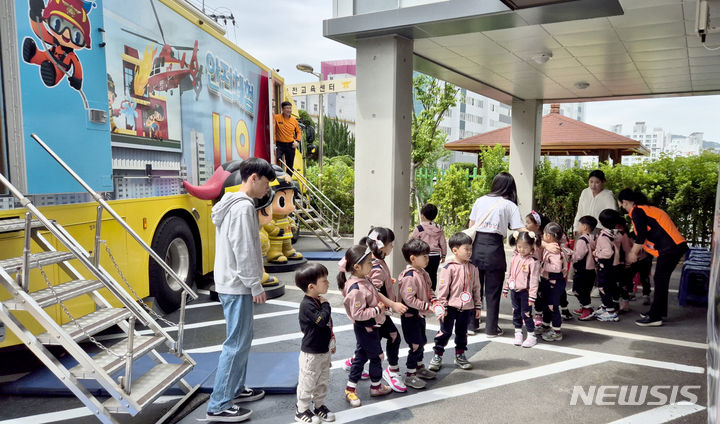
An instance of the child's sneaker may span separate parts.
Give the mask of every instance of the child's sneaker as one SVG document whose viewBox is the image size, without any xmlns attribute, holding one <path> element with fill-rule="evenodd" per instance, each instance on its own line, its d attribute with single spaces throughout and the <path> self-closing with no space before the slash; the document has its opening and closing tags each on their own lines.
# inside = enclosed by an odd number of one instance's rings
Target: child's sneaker
<svg viewBox="0 0 720 424">
<path fill-rule="evenodd" d="M 428 368 L 429 370 L 435 372 L 440 370 L 442 366 L 442 356 L 435 354 L 431 360 L 429 365 Z"/>
<path fill-rule="evenodd" d="M 343 367 L 346 372 L 349 372 L 352 366 L 352 362 L 354 358 L 355 357 L 351 357 L 347 359 L 346 360 L 343 366 Z M 361 380 L 366 380 L 370 378 L 369 373 L 363 369 L 363 371 L 361 375 Z"/>
<path fill-rule="evenodd" d="M 349 402 L 351 406 L 356 407 L 357 407 L 361 406 L 361 402 L 357 395 L 358 394 L 354 391 L 350 391 L 352 390 L 345 389 L 345 399 Z"/>
<path fill-rule="evenodd" d="M 522 344 L 523 349 L 524 348 L 530 348 L 536 345 L 537 343 L 537 338 L 534 334 L 530 333 L 527 337 Z"/>
<path fill-rule="evenodd" d="M 467 334 L 468 336 L 472 336 L 477 334 L 477 329 L 467 329 Z"/>
<path fill-rule="evenodd" d="M 595 316 L 595 312 L 590 308 L 582 308 L 582 312 L 579 316 L 578 319 L 581 321 L 587 321 L 591 319 Z"/>
<path fill-rule="evenodd" d="M 543 340 L 548 342 L 561 341 L 563 338 L 562 333 L 553 329 L 550 329 L 543 334 L 542 337 Z"/>
<path fill-rule="evenodd" d="M 407 375 L 405 379 L 405 382 L 406 386 L 416 389 L 422 389 L 426 387 L 426 382 L 419 378 L 416 373 L 412 373 L 411 375 Z"/>
<path fill-rule="evenodd" d="M 536 335 L 541 335 L 550 330 L 550 327 L 545 325 L 541 323 L 538 327 L 537 325 L 534 332 L 535 334 Z"/>
<path fill-rule="evenodd" d="M 561 315 L 563 320 L 573 320 L 574 318 L 574 317 L 571 313 L 568 308 L 562 308 L 561 311 Z"/>
<path fill-rule="evenodd" d="M 459 354 L 456 354 L 455 357 L 454 363 L 460 368 L 464 370 L 467 370 L 472 369 L 472 365 L 466 358 L 463 352 Z"/>
<path fill-rule="evenodd" d="M 320 421 L 319 417 L 315 416 L 309 409 L 302 412 L 300 412 L 296 410 L 295 419 L 296 422 L 317 424 L 317 423 L 321 422 Z"/>
<path fill-rule="evenodd" d="M 315 408 L 314 413 L 321 421 L 326 422 L 334 422 L 336 418 L 335 419 L 335 414 L 330 411 L 329 410 L 326 405 L 322 405 L 319 407 Z"/>
<path fill-rule="evenodd" d="M 396 392 L 403 393 L 407 391 L 407 389 L 400 376 L 398 372 L 390 370 L 390 367 L 388 367 L 383 370 L 383 378 L 388 384 L 391 389 Z"/>
<path fill-rule="evenodd" d="M 537 312 L 534 316 L 534 322 L 536 329 L 541 327 L 543 323 L 542 318 L 542 314 L 538 313 Z"/>
<path fill-rule="evenodd" d="M 597 320 L 605 322 L 615 322 L 619 321 L 619 319 L 617 313 L 613 311 L 611 312 L 606 310 L 602 313 L 598 315 L 597 316 Z"/>
<path fill-rule="evenodd" d="M 571 311 L 573 314 L 578 316 L 582 315 L 584 307 L 583 309 L 582 305 L 581 307 Z"/>
<path fill-rule="evenodd" d="M 630 310 L 629 301 L 627 300 L 622 299 L 619 303 L 620 305 L 619 312 L 629 312 Z"/>
<path fill-rule="evenodd" d="M 378 386 L 371 386 L 370 389 L 370 396 L 373 397 L 382 396 L 390 393 L 392 390 L 389 386 L 381 384 L 376 385 Z"/>
<path fill-rule="evenodd" d="M 240 407 L 237 405 L 232 405 L 232 406 L 222 411 L 216 413 L 206 412 L 206 421 L 225 422 L 239 422 L 244 421 L 250 418 L 252 411 L 248 409 Z"/>
<path fill-rule="evenodd" d="M 419 378 L 427 380 L 436 378 L 436 373 L 422 366 L 417 368 L 416 374 Z"/>
<path fill-rule="evenodd" d="M 518 346 L 522 345 L 523 341 L 523 336 L 522 332 L 515 332 L 514 341 L 514 345 Z"/>
</svg>

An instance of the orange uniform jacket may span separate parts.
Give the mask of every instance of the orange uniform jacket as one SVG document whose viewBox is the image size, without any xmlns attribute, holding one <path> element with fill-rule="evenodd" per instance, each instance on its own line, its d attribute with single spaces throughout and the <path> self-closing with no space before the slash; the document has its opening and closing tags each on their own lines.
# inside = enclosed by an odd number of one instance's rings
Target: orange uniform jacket
<svg viewBox="0 0 720 424">
<path fill-rule="evenodd" d="M 286 120 L 282 114 L 276 114 L 274 117 L 274 131 L 275 141 L 278 142 L 292 143 L 294 141 L 300 141 L 302 133 L 297 120 L 292 115 Z"/>
</svg>

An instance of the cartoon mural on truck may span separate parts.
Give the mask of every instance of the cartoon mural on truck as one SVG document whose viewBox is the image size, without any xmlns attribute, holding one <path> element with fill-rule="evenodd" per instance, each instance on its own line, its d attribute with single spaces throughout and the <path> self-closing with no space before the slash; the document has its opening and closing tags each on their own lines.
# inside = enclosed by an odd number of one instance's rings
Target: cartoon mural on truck
<svg viewBox="0 0 720 424">
<path fill-rule="evenodd" d="M 176 153 L 189 182 L 196 184 L 203 184 L 218 165 L 229 161 L 254 156 L 256 138 L 267 128 L 259 124 L 260 107 L 267 107 L 267 101 L 261 101 L 260 91 L 263 69 L 214 37 L 201 31 L 188 31 L 181 17 L 156 0 L 131 0 L 122 2 L 108 2 L 103 10 L 108 41 L 106 54 L 108 81 L 113 81 L 116 97 L 108 96 L 114 127 L 111 139 L 113 147 L 155 150 Z M 128 19 L 126 10 L 142 10 L 147 12 Z"/>
</svg>

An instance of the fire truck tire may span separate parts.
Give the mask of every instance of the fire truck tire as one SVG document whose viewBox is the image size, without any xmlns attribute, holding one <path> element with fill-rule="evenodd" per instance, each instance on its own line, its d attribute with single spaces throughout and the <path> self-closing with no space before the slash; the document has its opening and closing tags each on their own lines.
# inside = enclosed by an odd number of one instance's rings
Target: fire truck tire
<svg viewBox="0 0 720 424">
<path fill-rule="evenodd" d="M 151 246 L 154 251 L 167 262 L 174 271 L 192 288 L 194 284 L 196 269 L 196 251 L 194 238 L 191 230 L 185 220 L 179 217 L 173 216 L 163 220 L 156 231 Z M 178 309 L 181 302 L 181 285 L 168 276 L 164 270 L 154 260 L 150 259 L 149 270 L 149 276 L 150 294 L 164 312 L 169 313 Z"/>
</svg>

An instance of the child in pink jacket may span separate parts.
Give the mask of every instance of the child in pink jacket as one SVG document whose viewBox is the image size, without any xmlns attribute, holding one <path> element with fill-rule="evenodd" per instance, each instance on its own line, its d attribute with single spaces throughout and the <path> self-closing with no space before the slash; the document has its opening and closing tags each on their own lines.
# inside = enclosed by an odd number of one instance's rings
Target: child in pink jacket
<svg viewBox="0 0 720 424">
<path fill-rule="evenodd" d="M 616 246 L 615 241 L 616 236 L 613 229 L 620 218 L 619 212 L 613 209 L 604 209 L 599 216 L 599 221 L 604 227 L 598 236 L 594 253 L 597 265 L 597 281 L 601 296 L 602 306 L 595 314 L 596 318 L 600 321 L 605 321 L 614 322 L 619 321 L 617 313 L 617 309 L 619 298 L 618 288 L 615 270 L 620 263 L 619 256 L 619 250 Z"/>
<path fill-rule="evenodd" d="M 434 204 L 428 203 L 421 208 L 421 223 L 417 225 L 412 234 L 412 238 L 416 238 L 424 241 L 430 246 L 429 260 L 428 264 L 425 268 L 431 278 L 432 290 L 436 290 L 437 277 L 439 264 L 444 262 L 446 254 L 446 238 L 444 232 L 440 226 L 433 222 L 437 216 L 438 212 L 437 208 Z"/>
<path fill-rule="evenodd" d="M 357 383 L 361 377 L 364 365 L 369 360 L 369 371 L 371 383 L 370 390 L 370 396 L 378 396 L 390 393 L 391 387 L 381 384 L 382 374 L 382 357 L 383 352 L 380 342 L 380 328 L 386 319 L 385 306 L 379 299 L 377 290 L 367 278 L 371 269 L 371 251 L 365 246 L 353 246 L 346 252 L 344 260 L 339 263 L 338 286 L 344 295 L 344 306 L 347 314 L 353 323 L 356 340 L 356 349 L 345 391 L 345 399 L 354 407 L 360 406 L 361 402 L 356 393 Z M 346 279 L 346 271 L 352 274 L 350 279 Z"/>
<path fill-rule="evenodd" d="M 595 283 L 596 275 L 596 267 L 593 252 L 595 249 L 595 240 L 592 234 L 597 225 L 597 219 L 589 215 L 580 218 L 578 224 L 579 237 L 575 242 L 571 261 L 574 267 L 574 287 L 577 294 L 577 298 L 581 306 L 572 312 L 578 316 L 578 319 L 584 321 L 594 318 L 594 311 L 591 305 L 591 292 Z"/>
<path fill-rule="evenodd" d="M 439 370 L 442 365 L 442 357 L 446 346 L 453 332 L 453 325 L 455 333 L 455 363 L 459 368 L 467 370 L 472 368 L 472 364 L 466 359 L 465 352 L 467 348 L 467 327 L 472 317 L 479 319 L 482 306 L 482 297 L 478 269 L 469 262 L 472 255 L 472 246 L 473 240 L 466 234 L 459 232 L 450 237 L 449 244 L 455 259 L 449 261 L 442 267 L 437 292 L 438 303 L 445 309 L 443 314 L 439 318 L 441 325 L 440 329 L 435 338 L 434 355 L 428 368 L 433 371 Z"/>
<path fill-rule="evenodd" d="M 553 253 L 546 249 L 544 250 L 543 255 L 541 272 L 540 289 L 544 300 L 543 319 L 542 327 L 536 331 L 542 333 L 543 340 L 551 342 L 554 341 L 559 341 L 563 338 L 561 330 L 562 318 L 560 307 L 563 292 L 565 292 L 567 270 L 568 256 L 561 246 L 561 251 L 557 253 Z M 555 222 L 551 222 L 545 226 L 543 234 L 543 240 L 547 243 L 560 243 L 564 233 L 561 226 Z"/>
<path fill-rule="evenodd" d="M 429 246 L 424 241 L 412 238 L 403 245 L 402 250 L 403 255 L 408 265 L 398 278 L 400 300 L 409 308 L 401 316 L 401 325 L 404 338 L 410 349 L 408 354 L 406 363 L 407 369 L 405 382 L 406 386 L 418 389 L 425 388 L 425 383 L 422 379 L 435 379 L 435 373 L 424 367 L 422 363 L 424 352 L 424 346 L 427 342 L 425 316 L 431 313 L 436 302 L 435 296 L 431 289 L 430 277 L 424 269 L 428 261 Z"/>
<path fill-rule="evenodd" d="M 513 310 L 513 322 L 515 329 L 514 345 L 530 348 L 537 344 L 534 321 L 532 315 L 532 307 L 538 295 L 541 262 L 533 256 L 534 249 L 542 243 L 541 237 L 533 232 L 519 232 L 515 231 L 508 239 L 510 245 L 516 248 L 509 266 L 509 271 L 503 287 L 503 296 L 507 297 L 510 293 Z M 527 336 L 523 342 L 522 327 L 524 321 L 527 332 Z"/>
</svg>

